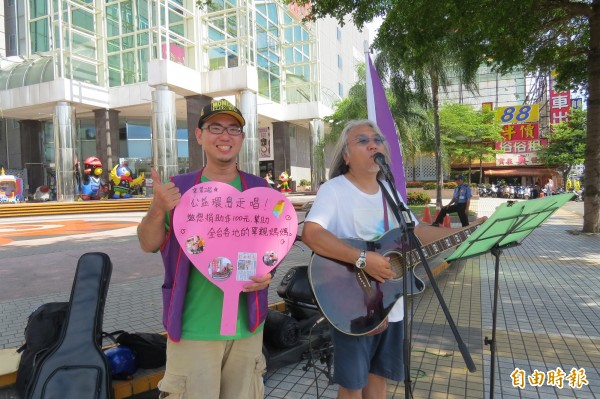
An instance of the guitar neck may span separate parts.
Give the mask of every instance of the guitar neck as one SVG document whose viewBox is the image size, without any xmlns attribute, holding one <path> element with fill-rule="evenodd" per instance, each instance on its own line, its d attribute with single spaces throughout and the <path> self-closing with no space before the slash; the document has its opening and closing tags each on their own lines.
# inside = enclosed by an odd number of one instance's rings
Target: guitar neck
<svg viewBox="0 0 600 399">
<path fill-rule="evenodd" d="M 427 260 L 450 248 L 458 246 L 468 238 L 474 230 L 475 231 L 479 224 L 468 227 L 460 231 L 426 245 L 421 248 Z M 410 264 L 414 265 L 421 262 L 417 249 L 411 250 L 408 256 L 410 260 Z"/>
</svg>

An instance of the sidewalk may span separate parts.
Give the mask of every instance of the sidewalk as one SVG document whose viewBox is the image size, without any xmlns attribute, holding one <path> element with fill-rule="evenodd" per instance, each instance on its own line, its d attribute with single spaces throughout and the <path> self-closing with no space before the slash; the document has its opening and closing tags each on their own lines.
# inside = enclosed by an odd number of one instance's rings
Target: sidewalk
<svg viewBox="0 0 600 399">
<path fill-rule="evenodd" d="M 575 203 L 568 203 L 520 245 L 505 251 L 501 258 L 499 309 L 498 313 L 495 398 L 600 398 L 600 236 L 570 234 L 568 230 L 581 230 L 582 218 Z M 414 298 L 412 367 L 415 398 L 489 398 L 490 350 L 483 342 L 485 336 L 491 337 L 492 321 L 491 309 L 494 277 L 494 259 L 490 254 L 450 265 L 436 280 L 462 337 L 477 367 L 475 374 L 468 372 L 438 301 L 431 288 Z M 113 261 L 114 269 L 105 310 L 104 330 L 159 332 L 163 330 L 160 320 L 162 269 L 159 254 L 143 254 L 137 250 L 133 227 L 125 227 L 120 230 L 91 234 L 87 238 L 75 240 L 66 235 L 59 239 L 39 238 L 0 247 L 3 262 L 19 270 L 35 265 L 39 272 L 30 276 L 31 280 L 40 280 L 51 267 L 40 269 L 41 265 L 61 262 L 74 268 L 79 255 L 90 250 L 107 252 Z M 316 398 L 318 389 L 319 397 L 335 398 L 338 385 L 328 385 L 324 374 L 314 369 L 303 370 L 304 362 L 269 372 L 266 376 L 266 398 Z M 14 348 L 22 343 L 26 314 L 41 303 L 68 299 L 71 281 L 67 281 L 64 291 L 0 299 L 0 348 Z M 572 368 L 585 370 L 587 385 L 572 389 L 565 378 L 563 388 L 554 387 L 545 380 L 537 388 L 527 381 L 522 388 L 513 387 L 511 374 L 517 367 L 530 377 L 535 370 L 544 373 L 556 371 L 559 366 L 568 376 Z M 282 264 L 271 285 L 269 298 L 271 302 L 279 301 L 276 290 L 287 269 L 293 266 L 307 264 L 311 253 L 299 246 L 294 248 Z M 473 201 L 472 207 L 477 206 L 478 216 L 490 215 L 503 200 L 485 198 Z M 404 398 L 404 383 L 389 385 L 388 399 Z M 0 273 L 0 296 L 7 286 L 6 274 Z M 128 214 L 126 221 L 140 220 L 143 214 Z M 10 391 L 0 390 L 0 398 L 12 398 Z"/>
</svg>

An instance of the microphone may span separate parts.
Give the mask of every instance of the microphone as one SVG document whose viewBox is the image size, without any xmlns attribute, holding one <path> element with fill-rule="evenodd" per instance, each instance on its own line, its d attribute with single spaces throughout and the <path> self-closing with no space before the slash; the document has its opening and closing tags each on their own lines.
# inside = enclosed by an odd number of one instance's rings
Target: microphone
<svg viewBox="0 0 600 399">
<path fill-rule="evenodd" d="M 380 167 L 380 168 L 388 182 L 393 182 L 394 180 L 393 176 L 389 167 L 385 159 L 384 155 L 378 152 L 374 156 L 374 160 Z"/>
</svg>

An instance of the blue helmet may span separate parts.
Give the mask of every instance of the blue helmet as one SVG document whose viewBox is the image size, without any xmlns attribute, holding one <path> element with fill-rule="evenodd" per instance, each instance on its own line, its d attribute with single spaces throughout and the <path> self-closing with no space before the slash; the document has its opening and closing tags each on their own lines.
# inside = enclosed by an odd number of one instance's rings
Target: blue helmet
<svg viewBox="0 0 600 399">
<path fill-rule="evenodd" d="M 108 360 L 110 365 L 112 375 L 114 376 L 118 375 L 127 376 L 133 375 L 137 369 L 136 354 L 131 348 L 124 346 L 118 346 L 105 350 L 104 353 Z"/>
</svg>

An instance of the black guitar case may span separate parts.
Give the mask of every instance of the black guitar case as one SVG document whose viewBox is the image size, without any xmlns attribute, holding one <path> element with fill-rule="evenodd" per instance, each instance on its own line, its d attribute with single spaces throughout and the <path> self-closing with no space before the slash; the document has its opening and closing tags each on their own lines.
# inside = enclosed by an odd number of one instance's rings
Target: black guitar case
<svg viewBox="0 0 600 399">
<path fill-rule="evenodd" d="M 108 255 L 101 253 L 86 253 L 79 259 L 72 289 L 66 321 L 57 345 L 36 365 L 26 393 L 26 399 L 110 399 L 112 395 L 111 375 L 108 362 L 101 349 L 101 337 L 104 306 L 112 269 L 112 264 Z"/>
</svg>

